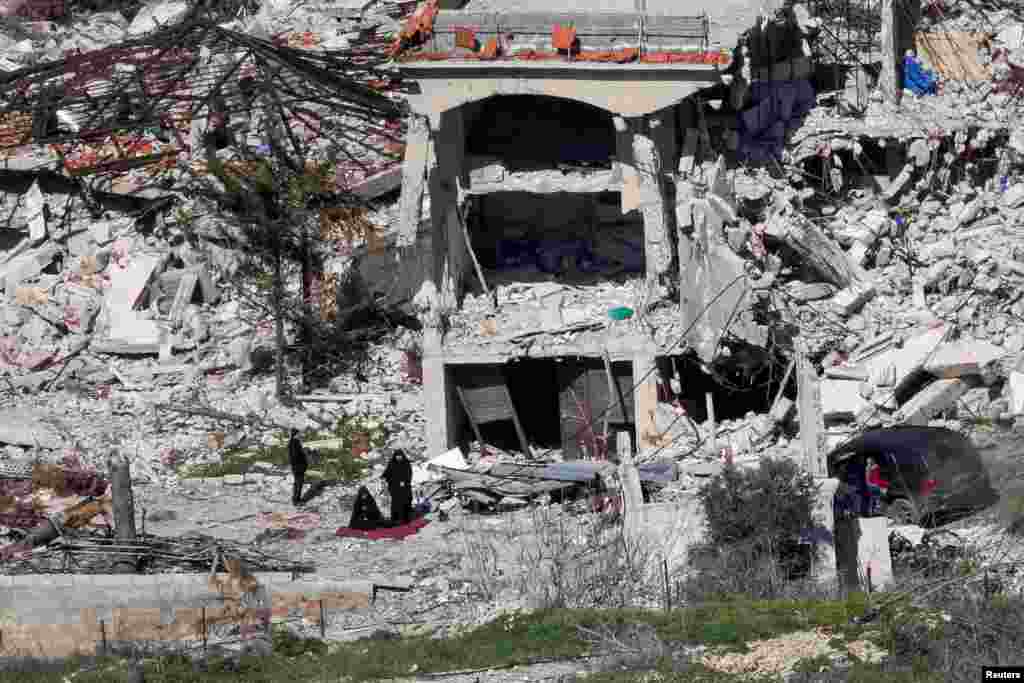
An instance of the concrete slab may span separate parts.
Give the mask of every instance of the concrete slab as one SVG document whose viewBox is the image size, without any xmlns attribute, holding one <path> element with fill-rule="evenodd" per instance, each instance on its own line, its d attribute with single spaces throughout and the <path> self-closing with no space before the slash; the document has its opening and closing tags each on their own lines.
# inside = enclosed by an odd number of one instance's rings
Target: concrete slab
<svg viewBox="0 0 1024 683">
<path fill-rule="evenodd" d="M 108 271 L 110 275 L 110 287 L 106 289 L 104 295 L 106 305 L 111 309 L 124 309 L 131 310 L 138 301 L 146 287 L 153 272 L 163 261 L 165 257 L 155 254 L 128 254 L 127 263 L 122 267 L 115 264 Z"/>
<path fill-rule="evenodd" d="M 962 338 L 954 342 L 947 342 L 941 345 L 932 357 L 925 364 L 924 369 L 934 376 L 945 379 L 981 374 L 987 367 L 1006 354 L 1003 349 L 987 341 L 970 338 Z"/>
<path fill-rule="evenodd" d="M 891 586 L 894 580 L 892 567 L 891 550 L 889 544 L 889 520 L 883 516 L 871 518 L 846 518 L 836 525 L 836 533 L 838 567 L 846 588 L 853 590 L 867 590 L 869 585 L 872 591 L 883 590 Z"/>
<path fill-rule="evenodd" d="M 31 413 L 24 410 L 5 410 L 0 413 L 0 443 L 12 444 L 30 447 L 38 447 L 52 450 L 61 448 L 64 444 L 64 440 L 56 430 Z"/>
<path fill-rule="evenodd" d="M 969 390 L 970 386 L 958 378 L 937 380 L 918 393 L 899 409 L 900 417 L 906 424 L 926 426 L 929 421 L 956 404 L 960 397 Z"/>
<path fill-rule="evenodd" d="M 864 585 L 874 591 L 883 590 L 892 585 L 894 579 L 888 529 L 889 520 L 885 517 L 859 518 L 860 536 L 858 546 L 858 557 L 859 575 L 864 577 Z"/>
<path fill-rule="evenodd" d="M 651 561 L 652 566 L 661 567 L 661 558 L 668 562 L 670 572 L 684 568 L 688 561 L 688 549 L 704 537 L 706 519 L 703 508 L 694 494 L 673 503 L 657 504 L 646 504 L 639 506 L 635 528 L 637 533 L 636 538 L 656 557 Z"/>
<path fill-rule="evenodd" d="M 852 420 L 860 412 L 871 407 L 871 403 L 862 396 L 860 389 L 860 383 L 856 381 L 831 379 L 826 378 L 820 381 L 821 404 L 824 420 Z"/>
</svg>

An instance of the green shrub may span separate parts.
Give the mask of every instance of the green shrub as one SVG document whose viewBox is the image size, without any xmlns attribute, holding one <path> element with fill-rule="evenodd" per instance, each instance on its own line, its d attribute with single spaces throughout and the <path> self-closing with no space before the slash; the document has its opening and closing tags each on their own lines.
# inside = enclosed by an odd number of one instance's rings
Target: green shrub
<svg viewBox="0 0 1024 683">
<path fill-rule="evenodd" d="M 811 474 L 804 471 L 793 461 L 782 459 L 766 459 L 755 469 L 740 469 L 730 464 L 697 493 L 707 518 L 707 545 L 718 549 L 746 572 L 766 563 L 781 568 L 787 579 L 808 570 L 808 546 L 801 544 L 801 533 L 814 527 L 813 513 L 819 487 Z"/>
</svg>

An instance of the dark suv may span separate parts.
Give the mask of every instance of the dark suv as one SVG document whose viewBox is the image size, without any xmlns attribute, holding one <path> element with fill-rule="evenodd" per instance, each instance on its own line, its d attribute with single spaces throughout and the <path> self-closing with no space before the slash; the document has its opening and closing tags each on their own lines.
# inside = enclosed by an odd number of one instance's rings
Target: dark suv
<svg viewBox="0 0 1024 683">
<path fill-rule="evenodd" d="M 946 428 L 911 426 L 899 426 L 890 428 L 869 430 L 832 451 L 827 457 L 829 476 L 845 481 L 856 480 L 857 476 L 847 476 L 849 468 L 865 468 L 867 459 L 872 458 L 880 466 L 882 478 L 889 482 L 889 488 L 882 498 L 882 512 L 896 524 L 917 524 L 932 526 L 971 514 L 994 504 L 1000 498 L 991 484 L 987 470 L 976 448 L 967 436 Z"/>
</svg>

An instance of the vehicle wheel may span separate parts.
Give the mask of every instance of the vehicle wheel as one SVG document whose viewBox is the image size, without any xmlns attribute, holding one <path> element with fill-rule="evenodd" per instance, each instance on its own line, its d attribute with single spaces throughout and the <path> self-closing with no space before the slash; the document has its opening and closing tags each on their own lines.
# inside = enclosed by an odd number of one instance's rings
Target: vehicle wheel
<svg viewBox="0 0 1024 683">
<path fill-rule="evenodd" d="M 885 514 L 894 525 L 915 525 L 919 523 L 918 512 L 912 502 L 905 498 L 899 498 L 890 502 L 885 508 Z"/>
</svg>

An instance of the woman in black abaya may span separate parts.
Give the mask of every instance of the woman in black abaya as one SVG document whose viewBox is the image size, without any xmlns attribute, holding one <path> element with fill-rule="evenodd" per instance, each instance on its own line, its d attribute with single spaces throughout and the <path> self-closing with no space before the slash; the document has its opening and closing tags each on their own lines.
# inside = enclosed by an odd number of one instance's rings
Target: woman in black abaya
<svg viewBox="0 0 1024 683">
<path fill-rule="evenodd" d="M 402 450 L 398 449 L 393 454 L 382 476 L 387 483 L 391 499 L 391 520 L 394 525 L 409 523 L 413 518 L 412 495 L 412 469 L 409 461 Z"/>
</svg>

